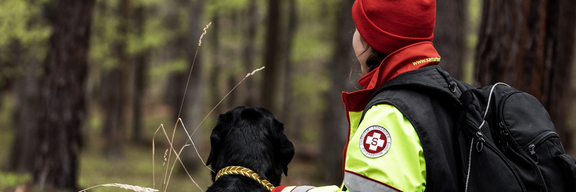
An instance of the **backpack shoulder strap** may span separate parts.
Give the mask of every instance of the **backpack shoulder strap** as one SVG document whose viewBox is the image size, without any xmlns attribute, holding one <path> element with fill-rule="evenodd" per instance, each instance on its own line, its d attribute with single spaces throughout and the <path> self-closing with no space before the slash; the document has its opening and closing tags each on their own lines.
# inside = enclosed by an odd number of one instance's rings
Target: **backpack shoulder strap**
<svg viewBox="0 0 576 192">
<path fill-rule="evenodd" d="M 464 82 L 457 80 L 450 76 L 448 72 L 445 71 L 437 65 L 434 66 L 426 67 L 416 70 L 403 73 L 394 78 L 386 83 L 381 87 L 370 97 L 369 101 L 364 110 L 360 122 L 369 108 L 374 105 L 386 102 L 387 96 L 383 93 L 388 90 L 403 89 L 407 89 L 434 94 L 449 98 L 455 105 L 461 105 L 459 98 L 463 92 L 474 87 Z"/>
</svg>

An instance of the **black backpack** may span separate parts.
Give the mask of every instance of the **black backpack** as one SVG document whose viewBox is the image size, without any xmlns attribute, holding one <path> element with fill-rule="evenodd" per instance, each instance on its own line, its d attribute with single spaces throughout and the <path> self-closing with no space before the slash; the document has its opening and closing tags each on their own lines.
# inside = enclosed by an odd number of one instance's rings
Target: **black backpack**
<svg viewBox="0 0 576 192">
<path fill-rule="evenodd" d="M 461 133 L 458 138 L 461 146 L 461 153 L 468 156 L 461 159 L 466 167 L 465 191 L 576 191 L 576 160 L 565 152 L 554 126 L 548 113 L 538 100 L 531 95 L 513 88 L 503 83 L 498 83 L 493 85 L 481 88 L 465 90 L 460 97 L 463 111 L 460 120 Z"/>
<path fill-rule="evenodd" d="M 456 106 L 453 113 L 456 118 L 454 125 L 457 132 L 454 161 L 462 173 L 457 183 L 461 183 L 464 192 L 513 191 L 576 192 L 576 159 L 565 152 L 558 135 L 547 111 L 536 98 L 529 94 L 518 90 L 503 83 L 499 83 L 481 88 L 477 88 L 466 83 L 454 79 L 446 72 L 437 67 L 443 77 L 427 77 L 430 73 L 434 74 L 435 67 L 412 72 L 411 79 L 401 75 L 387 83 L 373 94 L 361 118 L 372 105 L 381 103 L 381 98 L 387 90 L 409 89 L 430 95 L 434 98 L 441 99 L 451 98 L 449 102 Z M 430 83 L 439 79 L 445 79 L 450 82 L 448 86 Z"/>
</svg>

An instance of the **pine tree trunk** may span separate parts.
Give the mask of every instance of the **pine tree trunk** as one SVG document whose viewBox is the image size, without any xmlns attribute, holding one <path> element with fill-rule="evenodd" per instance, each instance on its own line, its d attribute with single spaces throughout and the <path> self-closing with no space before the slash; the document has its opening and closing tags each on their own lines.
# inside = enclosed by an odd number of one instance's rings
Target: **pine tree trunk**
<svg viewBox="0 0 576 192">
<path fill-rule="evenodd" d="M 87 62 L 92 12 L 95 0 L 56 0 L 53 15 L 53 26 L 49 49 L 45 62 L 45 76 L 41 86 L 41 103 L 38 107 L 42 116 L 38 122 L 39 129 L 37 136 L 38 145 L 35 160 L 33 178 L 34 183 L 41 188 L 55 188 L 70 191 L 77 191 L 78 161 L 81 140 L 80 133 L 80 128 L 83 124 L 85 117 L 85 78 L 87 74 Z"/>
<path fill-rule="evenodd" d="M 486 85 L 501 81 L 509 84 L 521 90 L 528 92 L 538 98 L 550 114 L 564 146 L 569 151 L 572 147 L 571 137 L 565 125 L 569 90 L 571 79 L 572 64 L 571 57 L 574 51 L 574 40 L 576 17 L 574 9 L 576 2 L 572 0 L 536 0 L 534 1 L 484 1 L 483 12 L 479 43 L 477 49 L 477 56 L 475 69 L 476 82 L 481 85 Z"/>
<path fill-rule="evenodd" d="M 354 29 L 354 24 L 351 15 L 351 10 L 354 0 L 342 0 L 339 7 L 336 18 L 335 39 L 333 58 L 327 68 L 331 70 L 330 79 L 330 88 L 326 95 L 328 99 L 326 104 L 327 108 L 323 115 L 323 122 L 322 133 L 331 133 L 331 137 L 321 137 L 321 157 L 318 164 L 322 171 L 323 179 L 326 183 L 336 184 L 342 182 L 342 153 L 346 140 L 346 134 L 348 126 L 344 105 L 342 104 L 341 95 L 341 91 L 352 91 L 353 85 L 349 79 L 350 69 L 350 62 L 353 61 L 354 56 L 351 48 L 352 36 Z"/>
<path fill-rule="evenodd" d="M 466 7 L 465 5 L 468 0 L 441 0 L 437 2 L 437 11 L 436 24 L 434 32 L 434 45 L 442 58 L 441 59 L 440 65 L 455 78 L 460 79 L 462 78 L 463 60 L 463 55 L 465 54 L 464 31 L 466 18 L 464 12 Z"/>
<path fill-rule="evenodd" d="M 254 64 L 255 41 L 256 37 L 256 31 L 258 19 L 257 8 L 256 0 L 249 0 L 249 3 L 246 15 L 247 15 L 248 19 L 248 25 L 245 33 L 246 41 L 244 50 L 243 55 L 243 63 L 248 72 L 257 68 Z M 248 97 L 245 97 L 245 104 L 251 106 L 255 106 L 259 105 L 259 98 L 258 91 L 255 87 L 256 82 L 255 82 L 254 78 L 249 78 L 245 80 L 244 87 L 246 87 Z"/>
<path fill-rule="evenodd" d="M 35 149 L 37 142 L 36 137 L 38 129 L 37 123 L 38 119 L 38 108 L 40 100 L 40 82 L 37 74 L 41 70 L 41 62 L 34 58 L 25 59 L 21 58 L 14 61 L 20 63 L 24 63 L 24 74 L 16 79 L 14 88 L 17 94 L 18 100 L 14 121 L 15 135 L 12 141 L 12 146 L 8 164 L 8 170 L 23 173 L 33 173 L 33 168 L 34 161 Z"/>
<path fill-rule="evenodd" d="M 204 84 L 202 72 L 204 67 L 200 51 L 202 51 L 200 46 L 199 48 L 199 52 L 195 59 L 193 54 L 188 54 L 187 61 L 191 68 L 193 63 L 195 65 L 191 74 L 186 101 L 184 107 L 188 109 L 186 114 L 181 115 L 189 134 L 191 134 L 196 130 L 192 138 L 197 149 L 203 149 L 203 142 L 201 139 L 203 135 L 200 127 L 197 131 L 196 128 L 202 120 L 205 115 L 202 109 L 204 101 L 203 92 L 204 88 Z M 189 17 L 189 32 L 186 36 L 187 42 L 196 42 L 203 32 L 203 28 L 206 24 L 202 23 L 203 19 L 204 0 L 196 0 L 187 6 L 191 14 Z M 183 153 L 182 159 L 187 169 L 192 170 L 196 169 L 201 164 L 197 155 L 193 147 L 187 147 Z M 184 141 L 189 140 L 185 133 L 181 135 Z M 188 47 L 196 47 L 197 44 L 193 43 Z M 208 34 L 209 30 L 206 35 L 212 35 Z"/>
<path fill-rule="evenodd" d="M 135 56 L 134 71 L 133 108 L 132 107 L 133 113 L 133 129 L 131 138 L 133 143 L 138 143 L 142 141 L 142 129 L 143 99 L 146 93 L 145 92 L 147 85 L 147 81 L 148 67 L 148 57 L 149 51 L 145 50 Z M 145 7 L 139 7 L 135 9 L 134 21 L 137 27 L 137 34 L 141 40 L 144 32 L 145 14 Z"/>
<path fill-rule="evenodd" d="M 210 91 L 210 102 L 209 100 L 211 106 L 216 106 L 221 99 L 223 95 L 220 91 L 219 87 L 221 78 L 220 77 L 222 65 L 220 61 L 221 54 L 220 47 L 220 19 L 219 12 L 216 10 L 212 19 L 211 31 L 211 35 L 209 37 L 211 41 L 210 42 L 212 50 L 212 68 L 209 77 L 210 78 L 209 82 L 214 85 L 209 87 Z M 217 112 L 220 110 L 216 109 L 215 111 Z"/>
<path fill-rule="evenodd" d="M 188 113 L 188 108 L 182 106 L 183 102 L 186 103 L 187 99 L 183 97 L 187 87 L 190 65 L 186 65 L 185 69 L 171 73 L 166 87 L 168 88 L 165 93 L 167 94 L 169 104 L 172 114 L 172 119 L 176 122 L 180 116 L 181 117 Z M 169 43 L 168 59 L 174 60 L 187 59 L 189 54 L 194 55 L 191 48 L 189 38 L 187 33 L 178 33 L 174 40 Z M 170 30 L 175 31 L 181 30 L 180 29 L 181 18 L 177 11 L 171 14 L 166 20 Z M 176 3 L 173 9 L 178 10 L 188 6 L 188 2 L 184 0 L 175 0 Z"/>
<path fill-rule="evenodd" d="M 124 139 L 126 120 L 126 110 L 127 92 L 128 72 L 130 63 L 130 59 L 126 51 L 127 42 L 123 39 L 122 39 L 114 43 L 115 54 L 118 59 L 118 64 L 106 72 L 103 80 L 102 93 L 104 93 L 104 99 L 102 104 L 106 113 L 103 134 L 106 138 L 105 155 L 108 160 L 116 160 L 122 157 L 123 150 L 122 149 Z M 117 30 L 120 37 L 127 37 L 127 29 L 129 18 L 130 0 L 120 0 L 117 12 L 120 23 Z"/>
<path fill-rule="evenodd" d="M 280 63 L 278 55 L 279 51 L 278 40 L 278 36 L 280 27 L 279 23 L 280 19 L 280 0 L 268 0 L 267 26 L 266 33 L 264 59 L 264 64 L 266 68 L 263 72 L 264 76 L 262 90 L 262 106 L 267 109 L 273 113 L 280 113 L 276 109 L 274 100 L 275 101 L 277 94 L 276 88 L 278 85 L 278 67 Z"/>
<path fill-rule="evenodd" d="M 286 61 L 284 67 L 284 80 L 283 84 L 284 92 L 283 90 L 284 99 L 282 109 L 282 114 L 280 114 L 281 120 L 285 122 L 294 122 L 293 106 L 294 100 L 293 94 L 294 90 L 293 84 L 295 80 L 293 76 L 295 70 L 294 64 L 291 59 L 292 49 L 292 41 L 294 37 L 295 31 L 298 29 L 297 20 L 296 0 L 288 0 L 288 24 L 285 37 L 285 53 Z M 286 128 L 286 132 L 294 139 L 300 139 L 300 133 L 302 133 L 301 126 L 291 123 L 285 124 Z"/>
<path fill-rule="evenodd" d="M 574 151 L 573 131 L 568 128 L 567 121 L 570 117 L 568 116 L 569 106 L 567 103 L 572 103 L 573 99 L 570 94 L 571 90 L 567 87 L 571 87 L 572 70 L 574 63 L 573 56 L 576 49 L 574 45 L 576 41 L 576 1 L 572 0 L 560 0 L 551 2 L 548 9 L 548 14 L 554 15 L 548 19 L 549 24 L 557 22 L 554 28 L 548 28 L 547 33 L 557 32 L 557 36 L 547 40 L 548 44 L 554 44 L 554 54 L 548 56 L 548 60 L 552 60 L 553 68 L 550 75 L 551 81 L 548 85 L 551 89 L 544 93 L 547 99 L 545 104 L 550 114 L 558 132 L 561 136 L 561 140 L 566 150 L 569 151 Z"/>
</svg>

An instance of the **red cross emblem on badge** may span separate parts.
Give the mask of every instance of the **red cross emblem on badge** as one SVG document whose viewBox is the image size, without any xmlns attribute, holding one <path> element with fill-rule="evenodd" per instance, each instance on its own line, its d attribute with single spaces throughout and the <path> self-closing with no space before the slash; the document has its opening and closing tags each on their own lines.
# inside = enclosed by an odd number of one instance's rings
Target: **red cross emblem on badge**
<svg viewBox="0 0 576 192">
<path fill-rule="evenodd" d="M 391 139 L 389 132 L 383 127 L 378 125 L 373 125 L 364 130 L 361 136 L 360 141 L 360 148 L 363 154 L 368 157 L 373 158 L 379 157 L 387 153 L 390 147 Z"/>
<path fill-rule="evenodd" d="M 383 150 L 386 143 L 386 137 L 382 138 L 380 137 L 384 134 L 381 131 L 377 130 L 373 130 L 369 132 L 365 138 L 364 146 L 368 151 L 372 153 L 376 153 Z"/>
</svg>

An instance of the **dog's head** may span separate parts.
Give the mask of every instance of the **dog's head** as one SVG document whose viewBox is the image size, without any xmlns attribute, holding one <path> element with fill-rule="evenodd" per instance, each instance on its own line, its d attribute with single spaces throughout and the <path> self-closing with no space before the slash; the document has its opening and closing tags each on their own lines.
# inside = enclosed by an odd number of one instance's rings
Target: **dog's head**
<svg viewBox="0 0 576 192">
<path fill-rule="evenodd" d="M 219 116 L 216 126 L 213 129 L 210 137 L 211 149 L 206 165 L 212 164 L 212 168 L 215 172 L 227 166 L 243 166 L 252 169 L 275 185 L 279 185 L 282 172 L 287 175 L 287 166 L 293 158 L 294 152 L 294 146 L 284 133 L 283 124 L 279 122 L 273 114 L 266 109 L 262 108 L 243 106 L 239 106 Z M 216 173 L 212 173 L 212 180 L 214 180 Z"/>
</svg>

